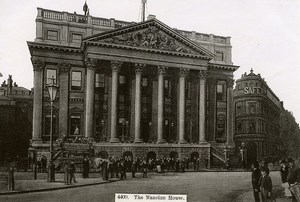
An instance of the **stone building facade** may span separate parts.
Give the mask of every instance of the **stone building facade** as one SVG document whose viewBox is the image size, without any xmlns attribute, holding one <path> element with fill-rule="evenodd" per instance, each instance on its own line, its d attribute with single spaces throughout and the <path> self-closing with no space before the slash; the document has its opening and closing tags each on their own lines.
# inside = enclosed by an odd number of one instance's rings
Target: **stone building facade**
<svg viewBox="0 0 300 202">
<path fill-rule="evenodd" d="M 38 8 L 38 14 L 36 20 L 36 37 L 34 42 L 28 42 L 34 73 L 34 101 L 32 147 L 38 149 L 47 149 L 49 137 L 50 117 L 50 104 L 46 86 L 53 78 L 60 88 L 54 104 L 54 137 L 66 136 L 71 137 L 81 136 L 93 139 L 93 145 L 96 153 L 118 156 L 126 154 L 134 156 L 175 156 L 184 157 L 199 156 L 203 159 L 218 152 L 221 154 L 225 145 L 234 148 L 233 135 L 233 72 L 239 67 L 232 64 L 230 37 L 226 37 L 172 29 L 152 16 L 147 21 L 136 23 L 94 17 L 90 15 L 83 15 L 54 11 Z"/>
<path fill-rule="evenodd" d="M 270 88 L 260 74 L 255 74 L 251 68 L 250 74 L 244 73 L 241 78 L 236 81 L 236 85 L 234 91 L 235 122 L 235 131 L 234 139 L 237 148 L 241 148 L 243 142 L 244 146 L 245 156 L 245 161 L 249 164 L 255 160 L 278 160 L 281 156 L 280 151 L 283 151 L 280 130 L 280 119 L 283 108 L 282 103 L 272 90 Z"/>
<path fill-rule="evenodd" d="M 18 86 L 16 82 L 13 82 L 12 76 L 9 74 L 9 78 L 1 84 L 0 89 L 0 163 L 9 160 L 16 158 L 18 156 L 26 156 L 29 144 L 29 140 L 31 139 L 32 125 L 32 118 L 33 100 L 32 91 L 20 86 Z"/>
</svg>

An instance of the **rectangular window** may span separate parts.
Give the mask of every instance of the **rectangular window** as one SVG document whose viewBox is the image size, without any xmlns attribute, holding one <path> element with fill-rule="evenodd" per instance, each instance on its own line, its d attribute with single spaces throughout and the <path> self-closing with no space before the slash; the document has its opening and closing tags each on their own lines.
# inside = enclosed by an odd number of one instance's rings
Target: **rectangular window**
<svg viewBox="0 0 300 202">
<path fill-rule="evenodd" d="M 81 43 L 82 39 L 82 34 L 72 34 L 72 42 L 75 43 Z"/>
<path fill-rule="evenodd" d="M 105 75 L 103 74 L 96 74 L 96 78 L 95 87 L 97 88 L 101 87 L 102 89 L 104 87 L 105 77 Z"/>
<path fill-rule="evenodd" d="M 119 83 L 121 84 L 125 84 L 126 82 L 126 77 L 121 75 L 119 77 Z"/>
<path fill-rule="evenodd" d="M 57 84 L 57 79 L 56 81 L 57 75 L 57 71 L 54 69 L 47 69 L 46 72 L 46 85 L 52 84 L 54 81 L 54 84 Z"/>
<path fill-rule="evenodd" d="M 217 51 L 215 55 L 216 58 L 214 58 L 218 61 L 224 61 L 224 53 Z"/>
<path fill-rule="evenodd" d="M 81 116 L 79 115 L 71 115 L 70 118 L 70 127 L 71 135 L 76 135 L 74 136 L 80 135 L 80 128 Z"/>
<path fill-rule="evenodd" d="M 47 39 L 49 40 L 58 41 L 58 31 L 50 30 L 48 30 L 47 33 Z"/>
<path fill-rule="evenodd" d="M 224 101 L 225 100 L 224 85 L 222 84 L 217 84 L 217 101 Z"/>
<path fill-rule="evenodd" d="M 148 85 L 148 79 L 146 78 L 142 78 L 142 85 L 143 87 L 147 87 Z"/>
<path fill-rule="evenodd" d="M 81 76 L 81 72 L 74 71 L 73 70 L 72 75 L 71 90 L 81 90 L 81 78 L 82 80 Z"/>
<path fill-rule="evenodd" d="M 186 98 L 189 99 L 191 98 L 191 82 L 186 82 Z"/>
</svg>

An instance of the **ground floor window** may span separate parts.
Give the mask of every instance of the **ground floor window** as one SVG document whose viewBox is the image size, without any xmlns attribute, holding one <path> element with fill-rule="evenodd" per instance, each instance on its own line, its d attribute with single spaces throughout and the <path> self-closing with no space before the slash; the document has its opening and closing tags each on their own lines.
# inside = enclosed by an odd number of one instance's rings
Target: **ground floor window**
<svg viewBox="0 0 300 202">
<path fill-rule="evenodd" d="M 80 124 L 81 126 L 80 122 L 81 124 L 81 116 L 78 114 L 74 115 L 76 114 L 72 115 L 71 114 L 70 121 L 70 135 L 72 135 L 77 136 L 81 134 L 81 129 Z"/>
</svg>

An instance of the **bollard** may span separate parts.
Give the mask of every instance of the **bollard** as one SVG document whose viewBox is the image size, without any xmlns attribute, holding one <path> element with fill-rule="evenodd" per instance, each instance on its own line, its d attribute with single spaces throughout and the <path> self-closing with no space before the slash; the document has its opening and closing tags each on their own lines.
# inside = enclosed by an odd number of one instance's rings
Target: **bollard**
<svg viewBox="0 0 300 202">
<path fill-rule="evenodd" d="M 14 171 L 13 167 L 11 167 L 9 168 L 8 179 L 8 190 L 11 191 L 15 190 L 15 186 L 13 185 L 15 185 L 14 180 Z"/>
<path fill-rule="evenodd" d="M 33 168 L 34 180 L 37 180 L 37 167 L 35 163 L 33 164 Z"/>
</svg>

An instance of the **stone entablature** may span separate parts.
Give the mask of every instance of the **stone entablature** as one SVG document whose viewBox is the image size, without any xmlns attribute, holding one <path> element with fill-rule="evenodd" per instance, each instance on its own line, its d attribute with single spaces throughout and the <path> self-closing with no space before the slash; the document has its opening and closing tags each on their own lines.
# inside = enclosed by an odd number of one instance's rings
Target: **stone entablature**
<svg viewBox="0 0 300 202">
<path fill-rule="evenodd" d="M 94 17 L 90 15 L 82 15 L 74 13 L 63 12 L 48 10 L 49 9 L 38 8 L 38 15 L 36 19 L 37 32 L 35 42 L 41 42 L 49 44 L 55 44 L 65 46 L 80 47 L 81 39 L 95 34 L 136 24 L 136 22 L 128 22 L 112 19 L 114 18 L 109 19 Z M 173 30 L 207 49 L 217 55 L 211 62 L 232 65 L 231 56 L 231 50 L 230 37 L 217 36 L 212 34 L 206 34 L 173 29 Z"/>
</svg>

